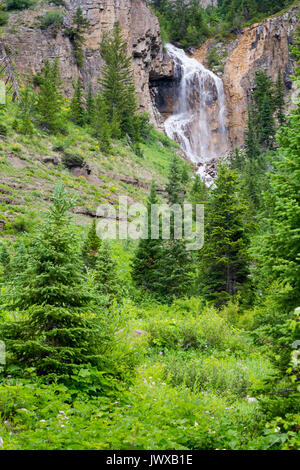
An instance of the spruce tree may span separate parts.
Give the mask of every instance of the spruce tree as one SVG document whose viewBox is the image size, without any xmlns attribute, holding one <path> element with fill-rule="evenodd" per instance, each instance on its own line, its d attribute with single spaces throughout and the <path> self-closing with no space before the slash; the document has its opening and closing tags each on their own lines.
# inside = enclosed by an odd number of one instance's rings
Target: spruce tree
<svg viewBox="0 0 300 470">
<path fill-rule="evenodd" d="M 74 16 L 73 21 L 73 26 L 67 29 L 66 32 L 73 43 L 74 51 L 74 56 L 78 67 L 83 67 L 84 63 L 83 44 L 84 46 L 85 40 L 84 35 L 87 31 L 90 23 L 88 19 L 84 18 L 82 10 L 80 7 L 78 7 Z"/>
<path fill-rule="evenodd" d="M 174 155 L 170 169 L 168 182 L 165 189 L 167 194 L 168 202 L 170 204 L 182 204 L 184 197 L 184 189 L 182 185 L 182 167 L 181 162 L 178 156 L 175 153 Z"/>
<path fill-rule="evenodd" d="M 229 168 L 227 164 L 223 163 L 219 165 L 218 175 L 214 183 L 214 188 L 212 189 L 206 213 L 205 236 L 204 246 L 200 253 L 200 268 L 201 272 L 200 276 L 203 292 L 209 299 L 213 300 L 224 301 L 227 295 L 232 295 L 237 293 L 238 288 L 242 286 L 247 279 L 248 271 L 247 239 L 244 220 L 245 210 L 245 205 L 241 199 L 240 188 L 240 183 L 237 172 Z"/>
<path fill-rule="evenodd" d="M 103 295 L 108 296 L 109 299 L 117 298 L 121 298 L 121 292 L 120 281 L 118 280 L 117 265 L 112 255 L 111 248 L 108 241 L 106 239 L 102 244 L 100 248 L 96 257 L 95 270 L 95 279 L 96 289 L 99 295 Z"/>
<path fill-rule="evenodd" d="M 113 28 L 113 32 L 104 34 L 101 42 L 100 51 L 105 63 L 102 70 L 102 76 L 100 84 L 105 102 L 107 106 L 109 122 L 114 122 L 114 128 L 117 123 L 123 135 L 128 134 L 133 141 L 138 140 L 137 130 L 134 116 L 137 110 L 137 106 L 135 88 L 132 76 L 130 58 L 127 54 L 127 43 L 122 37 L 120 24 L 118 21 Z"/>
<path fill-rule="evenodd" d="M 259 128 L 258 130 L 260 143 L 266 148 L 271 148 L 275 131 L 274 128 L 274 123 L 273 114 L 270 103 L 270 99 L 267 94 L 265 94 L 263 100 L 260 117 Z"/>
<path fill-rule="evenodd" d="M 264 234 L 258 239 L 257 250 L 262 272 L 265 278 L 271 280 L 278 280 L 290 284 L 294 290 L 289 294 L 291 307 L 296 307 L 300 305 L 300 207 L 300 143 L 299 139 L 300 129 L 300 104 L 297 108 L 289 117 L 287 126 L 283 127 L 277 137 L 279 147 L 277 151 L 279 161 L 274 163 L 276 171 L 270 176 L 271 196 L 266 201 L 268 212 L 268 217 L 265 221 L 266 225 Z"/>
<path fill-rule="evenodd" d="M 71 116 L 71 120 L 76 124 L 80 126 L 84 125 L 85 119 L 85 109 L 84 105 L 82 87 L 81 79 L 79 76 L 77 82 L 73 84 L 74 89 L 74 93 L 72 99 L 70 108 Z"/>
<path fill-rule="evenodd" d="M 276 113 L 276 115 L 279 125 L 282 126 L 284 125 L 286 120 L 284 111 L 285 107 L 284 92 L 284 83 L 283 83 L 281 70 L 279 67 L 277 77 L 275 93 Z"/>
<path fill-rule="evenodd" d="M 92 85 L 90 81 L 88 88 L 88 92 L 86 98 L 86 121 L 89 125 L 90 124 L 92 123 L 95 106 L 95 102 L 93 94 Z"/>
<path fill-rule="evenodd" d="M 190 192 L 190 200 L 192 204 L 198 204 L 203 203 L 206 201 L 208 189 L 205 184 L 201 179 L 201 177 L 197 174 L 196 174 L 193 185 Z"/>
<path fill-rule="evenodd" d="M 83 258 L 86 266 L 93 268 L 95 267 L 98 252 L 101 245 L 101 239 L 98 237 L 96 229 L 96 219 L 94 219 L 88 230 L 87 236 L 84 243 L 82 252 L 83 254 Z"/>
<path fill-rule="evenodd" d="M 248 112 L 248 117 L 247 128 L 245 132 L 245 142 L 246 158 L 249 160 L 257 160 L 260 155 L 260 149 L 259 144 L 257 139 L 254 110 L 253 109 L 249 107 Z"/>
<path fill-rule="evenodd" d="M 92 126 L 94 130 L 94 135 L 98 138 L 99 146 L 102 152 L 108 154 L 111 149 L 111 134 L 112 130 L 108 120 L 108 108 L 104 99 L 101 92 L 98 92 L 95 101 L 94 111 L 92 117 Z"/>
<path fill-rule="evenodd" d="M 24 310 L 24 321 L 4 323 L 1 327 L 1 337 L 5 340 L 10 359 L 8 365 L 12 363 L 21 368 L 33 367 L 38 375 L 46 376 L 48 380 L 62 380 L 67 383 L 73 374 L 90 364 L 97 366 L 101 360 L 100 350 L 104 329 L 99 320 L 94 317 L 96 306 L 91 304 L 91 296 L 84 284 L 83 269 L 78 243 L 67 210 L 72 206 L 72 202 L 67 197 L 62 186 L 58 185 L 46 220 L 35 235 L 29 247 L 28 263 L 17 283 L 17 290 L 14 294 L 12 309 L 17 307 Z"/>
<path fill-rule="evenodd" d="M 157 276 L 153 285 L 155 290 L 164 298 L 171 300 L 174 296 L 179 297 L 185 295 L 188 291 L 193 262 L 192 254 L 186 248 L 186 243 L 182 233 L 182 238 L 177 238 L 176 231 L 179 227 L 174 226 L 180 223 L 183 229 L 182 221 L 178 221 L 171 210 L 171 219 L 170 239 L 164 242 L 161 251 L 160 257 L 157 261 Z M 182 172 L 181 163 L 179 157 L 175 154 L 170 168 L 169 177 L 166 189 L 168 204 L 171 209 L 174 204 L 181 208 L 183 215 L 183 206 L 185 189 L 182 184 Z"/>
<path fill-rule="evenodd" d="M 1 264 L 3 269 L 3 273 L 6 277 L 9 276 L 11 268 L 11 257 L 9 252 L 7 248 L 7 246 L 5 242 L 3 242 L 1 243 L 0 254 L 0 264 Z"/>
<path fill-rule="evenodd" d="M 156 191 L 156 186 L 154 180 L 152 183 L 147 205 L 147 218 L 146 222 L 147 230 L 147 237 L 140 239 L 135 255 L 132 262 L 132 278 L 137 284 L 148 290 L 153 291 L 156 280 L 158 275 L 157 271 L 158 267 L 157 264 L 161 254 L 162 241 L 159 227 L 153 225 L 159 223 L 159 221 L 153 221 L 151 215 L 155 213 L 155 207 L 159 202 Z M 153 234 L 157 228 L 159 236 L 158 238 L 152 238 L 151 227 L 153 228 L 152 232 Z"/>
<path fill-rule="evenodd" d="M 62 126 L 61 107 L 62 109 L 62 97 L 60 88 L 59 71 L 58 59 L 57 59 L 51 64 L 49 60 L 46 60 L 41 72 L 38 76 L 39 88 L 38 99 L 36 108 L 40 125 L 46 130 L 52 133 L 58 132 Z"/>
</svg>

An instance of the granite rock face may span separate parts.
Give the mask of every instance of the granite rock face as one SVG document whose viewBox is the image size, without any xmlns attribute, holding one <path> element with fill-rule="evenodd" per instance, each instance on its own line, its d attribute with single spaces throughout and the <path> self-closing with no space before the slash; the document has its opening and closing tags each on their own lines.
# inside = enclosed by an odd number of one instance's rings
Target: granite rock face
<svg viewBox="0 0 300 470">
<path fill-rule="evenodd" d="M 281 15 L 271 17 L 260 23 L 255 24 L 242 30 L 240 34 L 228 42 L 218 43 L 213 38 L 205 42 L 201 48 L 196 51 L 194 57 L 208 67 L 207 56 L 210 49 L 215 47 L 220 60 L 220 65 L 214 71 L 222 78 L 225 88 L 227 107 L 227 120 L 228 134 L 232 147 L 239 146 L 244 142 L 244 131 L 247 121 L 249 100 L 254 84 L 255 73 L 259 69 L 264 70 L 276 82 L 279 67 L 282 72 L 286 90 L 286 103 L 288 108 L 295 91 L 296 86 L 291 78 L 294 68 L 294 64 L 289 50 L 297 27 L 299 6 L 295 6 L 288 11 Z"/>
<path fill-rule="evenodd" d="M 44 61 L 48 58 L 58 57 L 60 61 L 60 70 L 65 92 L 68 97 L 73 93 L 72 83 L 80 73 L 86 90 L 90 81 L 96 90 L 97 81 L 100 76 L 103 63 L 99 49 L 99 45 L 103 32 L 112 30 L 116 21 L 120 21 L 124 37 L 128 45 L 128 52 L 132 57 L 132 68 L 141 111 L 145 111 L 149 113 L 153 122 L 160 119 L 153 105 L 149 88 L 150 77 L 157 79 L 173 75 L 173 65 L 164 53 L 160 35 L 160 30 L 158 20 L 143 0 L 65 0 L 65 7 L 57 7 L 53 5 L 38 4 L 34 8 L 15 13 L 11 13 L 8 25 L 4 28 L 2 38 L 14 64 L 20 78 L 32 75 L 40 71 Z M 88 18 L 90 22 L 84 46 L 84 66 L 79 70 L 74 59 L 73 46 L 66 33 L 66 29 L 72 24 L 72 19 L 78 7 L 82 9 L 84 17 Z M 51 27 L 45 30 L 40 28 L 40 19 L 50 10 L 61 10 L 63 17 L 63 24 L 56 34 Z"/>
</svg>

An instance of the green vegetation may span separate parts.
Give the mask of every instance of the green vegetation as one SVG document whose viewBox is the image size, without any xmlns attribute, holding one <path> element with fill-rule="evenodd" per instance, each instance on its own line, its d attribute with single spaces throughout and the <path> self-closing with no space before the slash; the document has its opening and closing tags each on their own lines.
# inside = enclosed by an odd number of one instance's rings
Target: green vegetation
<svg viewBox="0 0 300 470">
<path fill-rule="evenodd" d="M 299 361 L 296 348 L 299 337 L 299 251 L 300 193 L 299 104 L 289 116 L 284 116 L 281 71 L 275 85 L 259 70 L 252 95 L 244 150 L 237 148 L 230 163 L 220 162 L 215 184 L 207 188 L 199 176 L 193 177 L 191 165 L 179 157 L 177 145 L 150 125 L 146 116 L 138 114 L 129 62 L 118 23 L 111 34 L 104 37 L 101 48 L 106 64 L 99 92 L 94 96 L 91 84 L 87 94 L 83 91 L 80 77 L 74 84 L 74 94 L 70 101 L 61 92 L 58 61 L 46 62 L 34 81 L 21 89 L 22 103 L 8 101 L 1 109 L 0 176 L 1 239 L 0 244 L 0 338 L 6 345 L 6 362 L 0 368 L 0 449 L 124 449 L 197 450 L 202 449 L 299 450 Z M 102 202 L 116 209 L 119 195 L 127 195 L 131 201 L 153 204 L 165 202 L 185 211 L 185 202 L 205 204 L 205 241 L 203 249 L 194 253 L 186 249 L 187 240 L 180 234 L 181 223 L 171 214 L 170 238 L 164 239 L 158 217 L 156 239 L 99 240 L 95 210 Z M 300 56 L 296 39 L 293 54 Z"/>
<path fill-rule="evenodd" d="M 35 1 L 36 0 L 5 0 L 5 6 L 6 10 L 21 10 L 26 9 L 34 5 Z"/>
<path fill-rule="evenodd" d="M 177 0 L 170 2 L 167 0 L 149 0 L 150 4 L 159 18 L 164 42 L 174 41 L 178 42 L 184 47 L 194 47 L 199 46 L 207 37 L 219 36 L 220 39 L 225 38 L 231 34 L 237 34 L 243 27 L 262 20 L 268 16 L 278 12 L 293 3 L 293 0 L 279 0 L 273 1 L 267 0 L 263 1 L 257 0 L 218 0 L 218 6 L 214 7 L 210 5 L 206 8 L 201 7 L 197 0 L 187 0 L 189 1 Z M 209 59 L 216 65 L 217 58 L 212 51 Z"/>
<path fill-rule="evenodd" d="M 80 7 L 78 7 L 74 16 L 73 21 L 73 26 L 67 29 L 66 32 L 73 44 L 74 52 L 74 56 L 78 67 L 82 67 L 84 64 L 83 46 L 85 42 L 84 34 L 88 31 L 89 24 L 89 20 L 83 17 L 83 13 Z"/>
<path fill-rule="evenodd" d="M 44 15 L 44 16 L 41 21 L 41 25 L 42 29 L 46 29 L 50 27 L 52 27 L 53 35 L 56 36 L 63 23 L 63 16 L 61 11 L 59 10 L 53 10 L 48 12 Z"/>
</svg>

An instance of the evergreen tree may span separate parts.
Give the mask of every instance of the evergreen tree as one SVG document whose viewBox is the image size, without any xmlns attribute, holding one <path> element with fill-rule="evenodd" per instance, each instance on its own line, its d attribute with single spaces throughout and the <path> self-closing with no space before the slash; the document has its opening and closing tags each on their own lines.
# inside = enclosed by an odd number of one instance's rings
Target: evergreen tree
<svg viewBox="0 0 300 470">
<path fill-rule="evenodd" d="M 174 155 L 170 169 L 168 182 L 166 186 L 166 191 L 169 204 L 182 204 L 184 197 L 184 189 L 182 185 L 182 167 L 181 162 L 178 156 L 175 153 Z"/>
<path fill-rule="evenodd" d="M 179 157 L 175 154 L 170 168 L 169 177 L 166 189 L 168 203 L 171 210 L 170 227 L 170 239 L 165 241 L 162 247 L 160 257 L 157 261 L 157 275 L 153 285 L 155 290 L 164 298 L 170 299 L 181 296 L 187 293 L 189 287 L 193 261 L 192 254 L 186 248 L 186 243 L 183 237 L 177 238 L 176 229 L 183 229 L 182 220 L 178 221 L 172 210 L 173 205 L 182 210 L 183 216 L 184 187 L 182 185 L 182 171 Z M 177 226 L 181 223 L 181 227 Z"/>
<path fill-rule="evenodd" d="M 245 156 L 243 152 L 238 148 L 236 147 L 234 150 L 233 154 L 231 156 L 230 160 L 231 168 L 234 169 L 241 171 L 243 169 L 245 161 Z M 246 147 L 246 149 L 249 145 L 249 149 L 248 150 L 250 154 L 251 150 L 251 139 L 250 142 L 247 142 Z M 246 130 L 246 139 L 248 136 L 249 129 L 248 132 Z"/>
<path fill-rule="evenodd" d="M 10 362 L 20 367 L 34 367 L 38 375 L 46 375 L 48 380 L 62 380 L 68 382 L 73 374 L 89 364 L 97 366 L 101 362 L 100 346 L 105 333 L 99 319 L 94 319 L 95 305 L 91 305 L 91 296 L 85 286 L 83 276 L 83 268 L 76 238 L 67 212 L 73 203 L 66 196 L 63 188 L 60 184 L 56 190 L 47 219 L 43 224 L 31 243 L 27 266 L 19 278 L 13 300 L 13 308 L 18 307 L 24 309 L 28 320 L 6 323 L 1 326 L 1 337 L 5 339 L 6 345 L 10 355 Z"/>
<path fill-rule="evenodd" d="M 92 86 L 91 82 L 89 83 L 88 92 L 86 98 L 86 122 L 89 124 L 91 124 L 93 119 L 93 116 L 95 108 L 95 102 L 93 94 Z"/>
<path fill-rule="evenodd" d="M 285 107 L 284 94 L 284 84 L 282 78 L 281 70 L 279 67 L 277 77 L 275 94 L 276 112 L 276 116 L 278 120 L 279 125 L 282 126 L 285 124 L 285 115 L 284 111 Z"/>
<path fill-rule="evenodd" d="M 260 69 L 256 73 L 254 83 L 254 89 L 252 95 L 256 108 L 257 117 L 259 120 L 259 113 L 261 112 L 265 98 L 265 95 L 268 99 L 269 103 L 272 114 L 273 114 L 275 105 L 274 90 L 274 85 L 272 81 L 269 77 L 264 71 Z"/>
<path fill-rule="evenodd" d="M 3 269 L 3 273 L 6 277 L 10 274 L 11 264 L 11 258 L 9 252 L 8 252 L 6 243 L 2 242 L 1 244 L 0 255 L 0 264 L 2 265 Z"/>
<path fill-rule="evenodd" d="M 94 110 L 92 117 L 92 126 L 94 130 L 94 133 L 97 138 L 99 142 L 100 149 L 105 153 L 109 153 L 111 148 L 111 127 L 108 120 L 108 108 L 104 99 L 100 91 L 96 96 Z"/>
<path fill-rule="evenodd" d="M 201 282 L 203 287 L 203 291 L 208 298 L 222 301 L 226 299 L 226 295 L 232 295 L 237 293 L 237 289 L 246 281 L 248 272 L 247 239 L 244 220 L 245 206 L 241 200 L 240 185 L 237 172 L 229 168 L 225 163 L 219 165 L 218 175 L 215 181 L 215 187 L 212 189 L 206 214 L 205 242 L 200 254 Z"/>
<path fill-rule="evenodd" d="M 267 94 L 265 94 L 263 100 L 261 111 L 259 126 L 259 135 L 260 143 L 266 148 L 271 148 L 275 131 L 274 128 L 274 122 L 273 115 L 270 104 L 270 100 Z"/>
<path fill-rule="evenodd" d="M 96 219 L 94 219 L 88 230 L 87 236 L 84 243 L 82 252 L 83 254 L 83 258 L 86 266 L 94 268 L 95 266 L 98 252 L 101 245 L 101 239 L 98 237 L 96 229 Z"/>
<path fill-rule="evenodd" d="M 62 97 L 60 89 L 59 71 L 58 58 L 51 64 L 47 59 L 38 77 L 37 77 L 40 89 L 39 88 L 37 107 L 38 118 L 41 126 L 50 132 L 56 133 L 62 126 L 61 110 L 62 104 Z"/>
<path fill-rule="evenodd" d="M 208 189 L 205 184 L 201 179 L 199 175 L 197 174 L 196 174 L 193 185 L 191 189 L 190 196 L 190 200 L 192 204 L 198 204 L 203 203 L 206 201 Z"/>
<path fill-rule="evenodd" d="M 84 35 L 87 31 L 90 23 L 83 15 L 82 8 L 78 7 L 74 16 L 73 21 L 73 26 L 67 29 L 66 31 L 70 39 L 73 43 L 74 51 L 74 57 L 79 68 L 83 67 L 84 63 L 83 44 L 84 46 L 85 40 Z"/>
<path fill-rule="evenodd" d="M 247 129 L 245 133 L 245 142 L 246 158 L 249 160 L 257 160 L 260 155 L 260 148 L 257 140 L 256 133 L 255 120 L 254 113 L 253 109 L 249 108 L 248 111 L 248 118 Z"/>
<path fill-rule="evenodd" d="M 147 229 L 147 237 L 139 239 L 139 244 L 132 263 L 132 277 L 137 284 L 151 291 L 154 291 L 154 286 L 157 276 L 157 263 L 160 258 L 162 242 L 159 227 L 154 227 L 154 224 L 160 223 L 152 219 L 151 215 L 155 212 L 155 207 L 159 202 L 156 191 L 156 187 L 154 181 L 152 181 L 151 189 L 147 205 L 147 219 L 146 223 Z M 159 238 L 154 239 L 151 235 L 151 226 L 154 230 L 158 228 Z"/>
<path fill-rule="evenodd" d="M 266 279 L 275 279 L 287 282 L 294 288 L 290 295 L 292 306 L 297 307 L 300 303 L 300 220 L 300 144 L 299 140 L 300 128 L 300 108 L 299 103 L 297 108 L 289 117 L 288 124 L 282 128 L 277 138 L 279 146 L 277 153 L 280 158 L 278 162 L 274 163 L 276 170 L 271 176 L 270 183 L 272 197 L 267 199 L 269 217 L 266 221 L 266 231 L 259 239 L 257 248 L 261 262 L 262 272 Z"/>
<path fill-rule="evenodd" d="M 114 122 L 114 127 L 118 124 L 117 128 L 120 128 L 122 135 L 128 134 L 132 140 L 136 141 L 138 138 L 136 124 L 134 117 L 137 110 L 137 106 L 135 90 L 131 69 L 130 57 L 127 56 L 127 44 L 122 37 L 119 21 L 114 26 L 113 32 L 104 34 L 100 48 L 102 56 L 105 62 L 100 82 L 103 98 L 107 106 L 108 118 L 110 123 Z"/>
<path fill-rule="evenodd" d="M 120 282 L 118 280 L 117 266 L 116 262 L 113 258 L 110 246 L 106 239 L 102 244 L 96 258 L 95 269 L 95 279 L 96 287 L 98 294 L 108 296 L 109 299 L 116 298 L 120 298 L 121 292 Z"/>
<path fill-rule="evenodd" d="M 17 131 L 23 134 L 30 135 L 34 134 L 34 126 L 32 121 L 32 117 L 34 113 L 34 103 L 36 99 L 36 96 L 31 87 L 27 86 L 21 92 L 21 100 L 18 104 L 17 118 L 15 127 Z"/>
<path fill-rule="evenodd" d="M 74 90 L 73 98 L 72 99 L 70 108 L 71 116 L 71 120 L 76 124 L 80 126 L 84 125 L 85 119 L 85 111 L 83 99 L 82 85 L 80 77 L 79 76 L 77 82 L 73 84 Z"/>
</svg>

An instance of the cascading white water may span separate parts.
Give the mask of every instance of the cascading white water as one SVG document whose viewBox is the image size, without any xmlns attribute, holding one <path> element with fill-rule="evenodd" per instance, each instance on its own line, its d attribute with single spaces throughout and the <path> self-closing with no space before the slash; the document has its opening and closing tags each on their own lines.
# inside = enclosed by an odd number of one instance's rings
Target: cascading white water
<svg viewBox="0 0 300 470">
<path fill-rule="evenodd" d="M 195 59 L 188 57 L 184 51 L 168 43 L 166 48 L 169 55 L 175 62 L 175 76 L 179 81 L 178 94 L 173 114 L 165 122 L 165 129 L 168 136 L 179 143 L 186 156 L 198 166 L 200 174 L 205 175 L 206 171 L 206 164 L 213 159 L 224 155 L 228 148 L 226 125 L 226 110 L 225 95 L 222 80 Z"/>
</svg>

